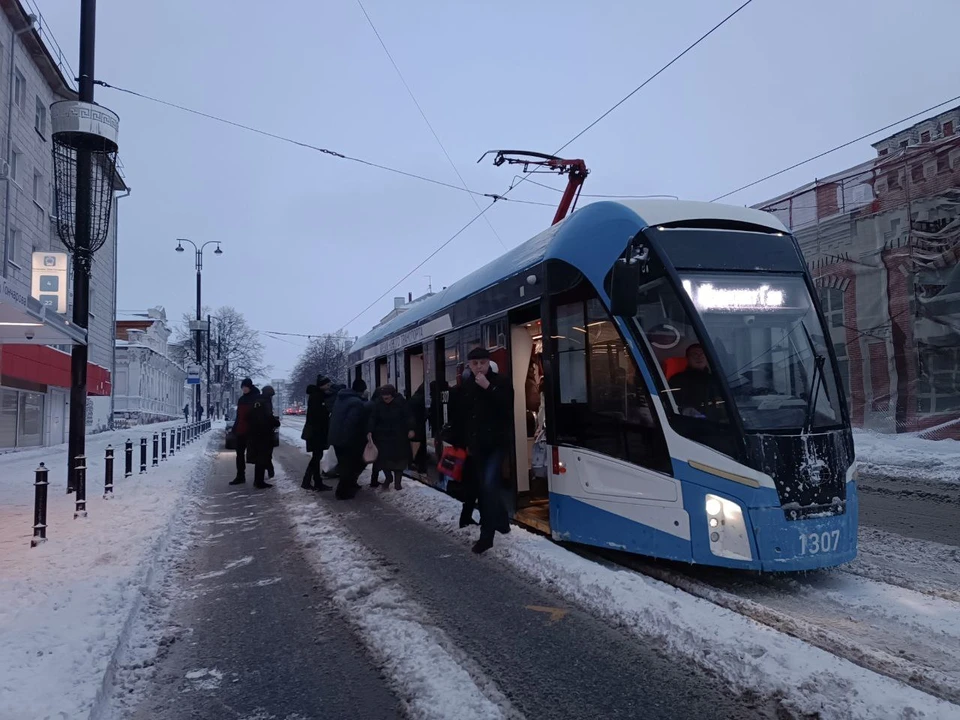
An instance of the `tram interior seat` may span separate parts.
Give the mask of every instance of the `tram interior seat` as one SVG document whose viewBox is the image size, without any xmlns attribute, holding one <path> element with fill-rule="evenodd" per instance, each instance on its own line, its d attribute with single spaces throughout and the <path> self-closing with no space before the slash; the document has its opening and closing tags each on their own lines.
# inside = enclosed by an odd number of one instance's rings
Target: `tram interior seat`
<svg viewBox="0 0 960 720">
<path fill-rule="evenodd" d="M 679 357 L 669 357 L 663 360 L 662 365 L 663 366 L 664 374 L 668 381 L 677 374 L 687 369 L 687 360 L 685 356 L 681 356 Z"/>
</svg>

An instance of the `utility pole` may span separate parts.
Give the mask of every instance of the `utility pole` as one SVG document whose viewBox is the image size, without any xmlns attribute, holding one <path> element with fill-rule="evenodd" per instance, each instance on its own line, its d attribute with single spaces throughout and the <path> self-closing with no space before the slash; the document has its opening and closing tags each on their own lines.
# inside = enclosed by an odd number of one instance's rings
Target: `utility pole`
<svg viewBox="0 0 960 720">
<path fill-rule="evenodd" d="M 212 330 L 211 323 L 211 316 L 207 315 L 207 343 L 206 366 L 206 412 L 208 417 L 210 417 L 211 411 L 211 388 L 210 384 L 211 380 L 211 334 Z"/>
</svg>

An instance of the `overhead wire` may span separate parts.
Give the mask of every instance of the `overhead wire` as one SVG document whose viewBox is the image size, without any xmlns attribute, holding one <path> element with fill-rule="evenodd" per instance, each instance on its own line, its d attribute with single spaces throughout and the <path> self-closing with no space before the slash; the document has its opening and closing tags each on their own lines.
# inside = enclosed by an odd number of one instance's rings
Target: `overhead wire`
<svg viewBox="0 0 960 720">
<path fill-rule="evenodd" d="M 712 203 L 723 199 L 795 169 L 883 132 L 909 121 L 928 114 L 942 106 L 960 101 L 960 95 L 958 95 L 901 119 L 883 126 L 829 149 L 756 180 L 746 184 L 712 199 Z"/>
<path fill-rule="evenodd" d="M 464 190 L 468 192 L 477 210 L 481 210 L 480 204 L 475 195 L 469 188 L 460 171 L 445 147 L 439 136 L 406 80 L 394 58 L 361 0 L 356 0 L 358 5 L 375 36 L 398 76 L 400 80 L 424 121 L 460 182 Z M 505 251 L 507 247 L 487 216 L 483 215 L 487 225 Z"/>
<path fill-rule="evenodd" d="M 491 193 L 484 193 L 433 178 L 380 163 L 353 156 L 265 130 L 240 122 L 202 111 L 127 88 L 114 85 L 98 79 L 95 84 L 109 89 L 172 108 L 190 114 L 276 140 L 343 160 L 352 162 L 401 176 L 458 191 L 467 193 L 473 196 L 496 197 L 520 204 L 548 205 L 532 201 L 508 198 L 501 198 Z"/>
<path fill-rule="evenodd" d="M 556 156 L 571 144 L 590 130 L 687 54 L 753 2 L 753 0 L 746 0 L 742 4 L 704 33 L 659 69 L 576 134 L 552 154 Z M 521 177 L 520 182 L 512 183 L 504 193 L 493 197 L 493 201 L 432 252 L 414 268 L 388 289 L 372 303 L 346 323 L 341 328 L 347 327 L 361 317 L 397 287 L 453 241 L 485 214 L 498 201 L 507 199 L 507 195 L 524 182 L 535 172 L 535 167 Z"/>
</svg>

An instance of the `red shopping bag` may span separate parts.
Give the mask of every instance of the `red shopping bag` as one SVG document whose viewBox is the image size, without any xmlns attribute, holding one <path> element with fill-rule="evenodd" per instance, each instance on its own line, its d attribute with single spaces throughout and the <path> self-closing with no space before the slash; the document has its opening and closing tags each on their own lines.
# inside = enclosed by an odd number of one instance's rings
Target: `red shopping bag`
<svg viewBox="0 0 960 720">
<path fill-rule="evenodd" d="M 437 466 L 438 473 L 446 476 L 455 481 L 460 482 L 462 478 L 464 464 L 467 456 L 465 449 L 448 446 L 444 448 L 440 461 Z"/>
</svg>

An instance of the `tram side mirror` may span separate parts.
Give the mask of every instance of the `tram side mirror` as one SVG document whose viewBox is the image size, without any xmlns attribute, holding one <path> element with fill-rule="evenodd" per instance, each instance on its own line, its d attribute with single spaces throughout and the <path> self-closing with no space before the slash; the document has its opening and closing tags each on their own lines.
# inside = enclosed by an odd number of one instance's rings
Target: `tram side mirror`
<svg viewBox="0 0 960 720">
<path fill-rule="evenodd" d="M 623 259 L 618 259 L 614 264 L 611 277 L 610 299 L 611 303 L 611 314 L 632 317 L 636 314 L 638 308 L 641 273 L 641 263 L 635 261 L 629 262 Z"/>
</svg>

